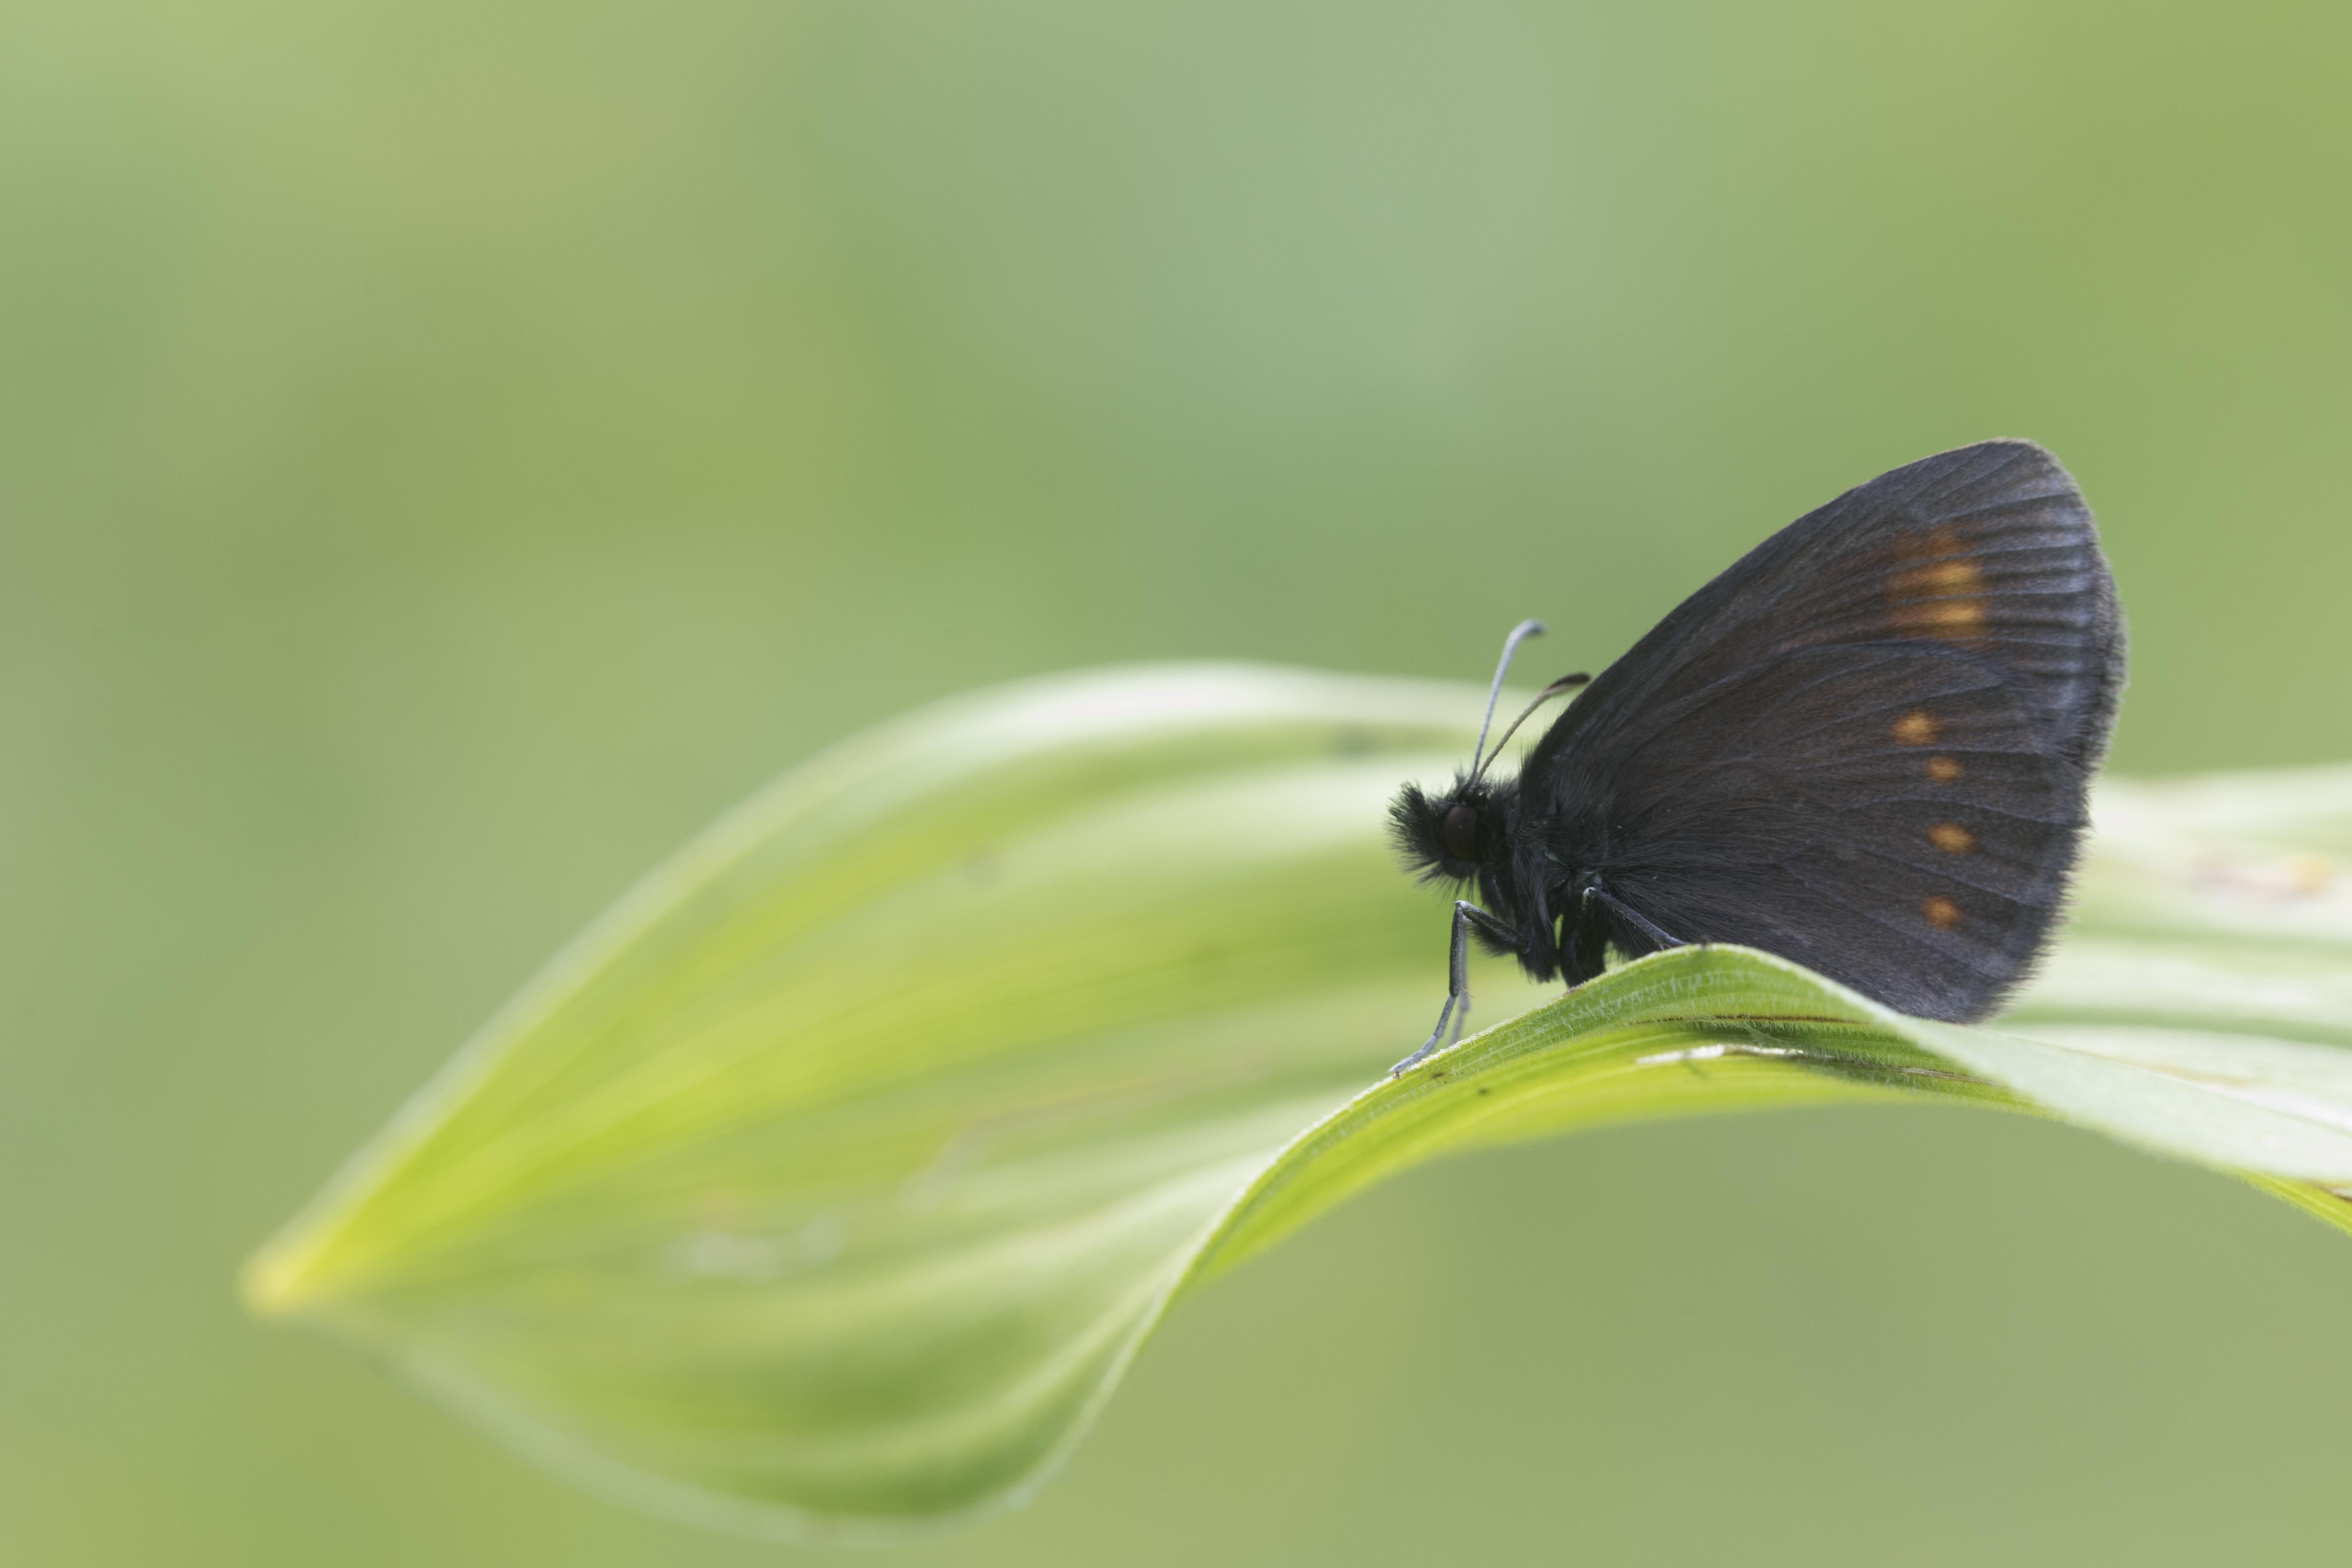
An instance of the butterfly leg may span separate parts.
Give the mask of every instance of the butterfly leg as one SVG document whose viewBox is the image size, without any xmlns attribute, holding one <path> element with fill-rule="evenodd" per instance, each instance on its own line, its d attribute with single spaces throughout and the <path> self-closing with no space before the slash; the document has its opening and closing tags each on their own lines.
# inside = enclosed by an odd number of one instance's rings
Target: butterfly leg
<svg viewBox="0 0 2352 1568">
<path fill-rule="evenodd" d="M 1517 946 L 1517 934 L 1503 921 L 1465 900 L 1457 900 L 1452 927 L 1449 968 L 1449 994 L 1431 1037 L 1415 1051 L 1391 1067 L 1388 1075 L 1394 1078 L 1445 1044 L 1449 1023 L 1454 1024 L 1456 1040 L 1468 1017 L 1470 1004 L 1467 971 L 1467 952 L 1470 931 L 1474 925 L 1493 939 Z"/>
<path fill-rule="evenodd" d="M 1682 940 L 1672 935 L 1626 904 L 1610 895 L 1597 886 L 1587 886 L 1583 896 L 1587 900 L 1597 901 L 1606 910 L 1663 948 L 1685 945 Z"/>
</svg>

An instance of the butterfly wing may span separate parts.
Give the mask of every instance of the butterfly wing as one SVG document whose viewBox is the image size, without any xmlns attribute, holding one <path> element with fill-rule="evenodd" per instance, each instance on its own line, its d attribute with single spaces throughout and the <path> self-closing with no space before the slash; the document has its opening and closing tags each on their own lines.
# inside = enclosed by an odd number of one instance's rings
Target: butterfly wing
<svg viewBox="0 0 2352 1568">
<path fill-rule="evenodd" d="M 1535 749 L 1521 774 L 1522 820 L 1542 824 L 1548 857 L 1679 942 L 1735 942 L 1781 953 L 1907 1012 L 1958 1020 L 1985 1016 L 2025 973 L 2060 909 L 2085 816 L 2086 782 L 2105 746 L 2123 674 L 2123 637 L 2111 580 L 2079 490 L 2055 460 L 2031 443 L 1994 442 L 1937 455 L 1881 476 L 1782 530 L 1690 598 L 1596 682 Z M 1638 922 L 1612 916 L 1608 934 L 1629 952 L 1658 945 Z"/>
</svg>

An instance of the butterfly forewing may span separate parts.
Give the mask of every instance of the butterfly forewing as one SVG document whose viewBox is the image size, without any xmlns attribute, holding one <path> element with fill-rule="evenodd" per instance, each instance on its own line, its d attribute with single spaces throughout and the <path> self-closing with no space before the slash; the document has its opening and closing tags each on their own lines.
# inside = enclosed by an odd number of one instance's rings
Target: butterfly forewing
<svg viewBox="0 0 2352 1568">
<path fill-rule="evenodd" d="M 1654 727 L 1675 701 L 1798 647 L 1895 642 L 1946 647 L 1985 658 L 2016 684 L 2021 700 L 2057 739 L 2105 729 L 2120 676 L 2120 645 L 2111 585 L 2081 493 L 2053 458 L 2031 443 L 2000 440 L 1938 455 L 1879 476 L 1779 531 L 1678 606 L 1587 690 L 1528 758 L 1530 778 L 1571 742 L 1597 743 L 1616 729 Z"/>
<path fill-rule="evenodd" d="M 1907 1011 L 1951 1019 L 1981 1016 L 2023 975 L 2060 906 L 2084 818 L 2087 773 L 2103 749 L 2122 663 L 2113 591 L 2084 504 L 2063 470 L 2036 447 L 2005 441 L 1944 454 L 1883 476 L 1783 530 L 1687 601 L 1594 685 L 1541 742 L 1520 776 L 1525 821 L 1548 835 L 1549 853 L 1680 942 L 1737 942 L 1784 954 Z M 1655 942 L 1622 922 L 1612 934 L 1636 952 Z"/>
</svg>

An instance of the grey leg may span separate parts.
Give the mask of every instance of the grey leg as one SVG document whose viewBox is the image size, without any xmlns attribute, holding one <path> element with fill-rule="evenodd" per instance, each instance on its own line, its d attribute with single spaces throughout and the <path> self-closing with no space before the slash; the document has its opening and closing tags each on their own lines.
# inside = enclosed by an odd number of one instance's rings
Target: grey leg
<svg viewBox="0 0 2352 1568">
<path fill-rule="evenodd" d="M 1456 900 L 1451 935 L 1449 970 L 1449 994 L 1432 1035 L 1417 1050 L 1393 1065 L 1388 1074 L 1393 1079 L 1445 1044 L 1448 1026 L 1454 1024 L 1454 1038 L 1458 1040 L 1469 1016 L 1470 1000 L 1467 975 L 1467 948 L 1471 926 L 1475 925 L 1489 934 L 1506 941 L 1516 941 L 1516 934 L 1489 913 L 1465 900 Z"/>
<path fill-rule="evenodd" d="M 1586 900 L 1598 901 L 1606 909 L 1643 932 L 1662 947 L 1674 947 L 1686 944 L 1627 905 L 1597 887 L 1588 887 L 1582 895 Z"/>
</svg>

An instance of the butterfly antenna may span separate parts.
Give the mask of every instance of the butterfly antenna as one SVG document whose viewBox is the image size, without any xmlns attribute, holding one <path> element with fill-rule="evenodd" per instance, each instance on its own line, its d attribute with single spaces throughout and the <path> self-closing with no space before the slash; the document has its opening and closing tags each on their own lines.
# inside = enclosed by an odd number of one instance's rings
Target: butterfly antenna
<svg viewBox="0 0 2352 1568">
<path fill-rule="evenodd" d="M 1492 682 L 1477 743 L 1474 752 L 1473 782 L 1483 772 L 1486 738 L 1499 695 L 1515 652 L 1519 644 L 1529 637 L 1542 635 L 1546 629 L 1544 624 L 1535 619 L 1528 619 L 1518 624 L 1508 635 Z"/>
<path fill-rule="evenodd" d="M 1588 673 L 1580 672 L 1559 678 L 1542 689 L 1512 722 L 1496 742 L 1493 754 L 1478 765 L 1480 770 L 1497 756 L 1517 730 L 1546 702 L 1588 683 L 1591 678 Z M 1474 771 L 1473 779 L 1478 775 Z"/>
</svg>

